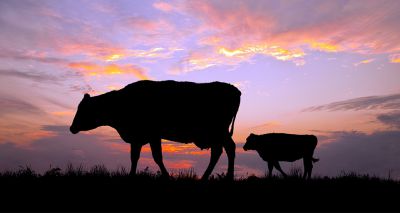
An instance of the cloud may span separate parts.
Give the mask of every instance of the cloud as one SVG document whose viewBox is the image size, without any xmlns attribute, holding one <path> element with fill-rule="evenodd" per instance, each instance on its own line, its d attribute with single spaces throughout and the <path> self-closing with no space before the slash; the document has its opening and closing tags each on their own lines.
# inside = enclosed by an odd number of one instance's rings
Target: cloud
<svg viewBox="0 0 400 213">
<path fill-rule="evenodd" d="M 164 46 L 166 45 L 171 46 L 175 46 L 180 44 L 187 33 L 186 30 L 178 30 L 175 25 L 167 19 L 164 19 L 155 17 L 149 18 L 142 16 L 134 16 L 122 19 L 120 23 L 121 30 L 127 32 L 127 35 L 135 39 L 131 39 L 129 42 L 133 43 L 136 45 L 159 46 Z"/>
<path fill-rule="evenodd" d="M 20 166 L 25 166 L 30 165 L 34 169 L 40 172 L 43 172 L 51 166 L 65 168 L 67 163 L 71 163 L 76 166 L 83 164 L 86 166 L 91 166 L 100 164 L 104 164 L 111 169 L 122 165 L 129 168 L 125 165 L 129 165 L 129 155 L 126 153 L 121 153 L 116 150 L 112 150 L 103 142 L 101 138 L 96 135 L 81 134 L 77 135 L 72 135 L 69 131 L 69 126 L 43 126 L 43 130 L 52 132 L 54 134 L 50 137 L 37 139 L 28 146 L 20 147 L 12 143 L 0 144 L 0 167 L 2 170 L 7 169 L 15 170 Z"/>
<path fill-rule="evenodd" d="M 130 74 L 141 80 L 143 80 L 150 79 L 145 70 L 142 68 L 135 65 L 121 65 L 115 64 L 99 65 L 94 63 L 86 62 L 72 62 L 74 63 L 69 63 L 68 67 L 81 71 L 84 75 L 88 76 L 107 75 L 113 75 Z"/>
<path fill-rule="evenodd" d="M 363 60 L 359 62 L 353 64 L 354 66 L 358 66 L 362 64 L 368 64 L 374 61 L 376 59 L 365 59 L 367 60 Z"/>
<path fill-rule="evenodd" d="M 62 58 L 50 57 L 47 56 L 46 52 L 34 51 L 27 51 L 23 52 L 19 51 L 3 50 L 0 53 L 0 58 L 3 58 L 17 60 L 30 60 L 39 62 L 44 63 L 59 64 L 63 64 L 68 63 L 68 60 Z"/>
<path fill-rule="evenodd" d="M 359 132 L 340 132 L 330 135 L 335 141 L 324 144 L 316 149 L 314 156 L 321 158 L 319 162 L 315 164 L 315 174 L 330 175 L 334 176 L 340 174 L 341 171 L 351 172 L 352 171 L 363 174 L 377 175 L 381 177 L 388 177 L 389 170 L 392 172 L 391 177 L 400 178 L 400 165 L 397 163 L 400 162 L 400 145 L 399 141 L 400 135 L 400 131 L 380 131 L 371 134 L 367 134 Z"/>
<path fill-rule="evenodd" d="M 29 146 L 17 146 L 13 143 L 4 143 L 0 144 L 0 170 L 10 169 L 14 170 L 21 166 L 31 165 L 34 170 L 42 172 L 48 169 L 51 166 L 65 168 L 67 163 L 71 163 L 76 166 L 82 164 L 88 167 L 94 165 L 103 164 L 109 169 L 114 169 L 123 166 L 129 170 L 130 165 L 129 152 L 129 145 L 125 143 L 120 139 L 111 141 L 109 138 L 98 134 L 86 134 L 82 133 L 74 135 L 69 132 L 69 126 L 57 125 L 42 126 L 42 130 L 51 133 L 49 137 L 35 139 Z M 164 162 L 170 172 L 176 169 L 185 169 L 193 167 L 198 174 L 204 172 L 208 164 L 209 158 L 209 150 L 205 150 L 200 153 L 194 153 L 194 151 L 201 151 L 193 145 L 167 142 L 163 142 L 163 152 Z M 148 145 L 144 146 L 139 160 L 138 169 L 141 170 L 149 166 L 153 171 L 157 171 L 158 167 L 154 162 Z M 220 169 L 226 165 L 226 157 L 221 157 L 222 162 L 217 165 L 215 172 L 227 172 Z M 176 144 L 176 148 L 172 147 Z"/>
<path fill-rule="evenodd" d="M 390 112 L 380 114 L 375 118 L 381 122 L 389 126 L 400 129 L 400 111 L 398 110 Z"/>
<path fill-rule="evenodd" d="M 390 56 L 390 62 L 393 63 L 400 63 L 400 54 L 394 54 Z"/>
<path fill-rule="evenodd" d="M 335 111 L 358 110 L 365 110 L 388 109 L 400 109 L 400 94 L 392 94 L 390 95 L 361 97 L 342 101 L 336 102 L 331 103 L 323 105 L 310 107 L 303 110 L 303 112 L 324 111 L 322 110 Z"/>
<path fill-rule="evenodd" d="M 26 79 L 38 82 L 55 82 L 60 80 L 61 79 L 56 76 L 54 76 L 43 73 L 38 72 L 34 71 L 22 71 L 11 69 L 0 69 L 0 75 L 3 76 L 14 77 L 19 78 Z"/>
<path fill-rule="evenodd" d="M 105 41 L 95 41 L 100 40 L 93 37 L 94 41 L 74 42 L 76 41 L 65 41 L 57 50 L 57 52 L 67 55 L 81 55 L 88 56 L 92 59 L 95 59 L 105 61 L 111 60 L 115 57 L 119 55 L 126 55 L 127 50 L 118 46 L 114 44 L 110 44 Z"/>
<path fill-rule="evenodd" d="M 135 30 L 139 30 L 143 32 L 147 32 L 151 33 L 158 32 L 167 31 L 171 30 L 172 26 L 169 22 L 162 20 L 155 20 L 149 19 L 142 17 L 137 16 L 135 17 L 131 17 L 126 19 L 125 22 L 127 26 L 128 27 L 132 28 Z"/>
<path fill-rule="evenodd" d="M 175 10 L 176 10 L 174 6 L 173 5 L 166 2 L 155 2 L 154 4 L 153 2 L 153 7 L 161 11 L 165 12 L 169 13 L 167 12 L 171 12 Z"/>
<path fill-rule="evenodd" d="M 40 108 L 35 105 L 34 105 L 27 101 L 13 97 L 3 95 L 1 96 L 0 97 L 0 116 L 3 116 L 15 113 L 21 114 L 32 114 L 43 115 L 44 111 Z"/>
<path fill-rule="evenodd" d="M 297 66 L 306 64 L 306 55 L 314 51 L 333 52 L 347 52 L 361 54 L 391 54 L 400 52 L 400 30 L 395 20 L 399 18 L 400 5 L 394 1 L 385 1 L 381 3 L 374 1 L 345 1 L 325 2 L 321 1 L 271 2 L 253 0 L 247 1 L 221 1 L 208 0 L 204 1 L 191 1 L 170 3 L 171 7 L 183 10 L 183 14 L 193 17 L 200 22 L 198 27 L 199 45 L 210 47 L 211 51 L 204 58 L 219 58 L 214 56 L 233 57 L 240 63 L 247 61 L 256 55 L 263 55 L 272 57 L 278 60 L 291 61 Z M 191 70 L 205 69 L 216 64 L 230 64 L 227 60 L 219 59 L 211 62 L 207 65 L 199 66 Z M 396 61 L 392 55 L 392 62 Z"/>
<path fill-rule="evenodd" d="M 65 62 L 63 58 L 70 56 L 80 56 L 89 57 L 90 59 L 105 60 L 112 55 L 120 54 L 124 54 L 125 48 L 108 38 L 111 34 L 110 26 L 104 27 L 98 27 L 96 22 L 88 19 L 85 15 L 77 17 L 71 16 L 67 10 L 60 11 L 57 5 L 50 2 L 43 4 L 35 2 L 14 3 L 9 1 L 1 2 L 0 11 L 0 24 L 4 32 L 0 36 L 0 46 L 3 49 L 11 49 L 26 52 L 34 53 L 26 56 L 20 56 L 19 59 L 27 59 L 50 63 Z M 80 7 L 83 11 L 88 10 L 91 5 L 83 3 L 75 5 L 69 4 L 72 10 L 76 7 Z M 40 54 L 44 55 L 59 56 L 59 58 L 49 57 L 41 57 Z M 9 56 L 2 54 L 2 58 Z"/>
</svg>

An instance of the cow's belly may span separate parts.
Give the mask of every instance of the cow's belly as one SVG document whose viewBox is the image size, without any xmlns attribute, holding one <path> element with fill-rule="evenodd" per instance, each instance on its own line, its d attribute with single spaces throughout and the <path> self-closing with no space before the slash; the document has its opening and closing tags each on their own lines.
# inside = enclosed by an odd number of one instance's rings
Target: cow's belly
<svg viewBox="0 0 400 213">
<path fill-rule="evenodd" d="M 223 141 L 214 133 L 213 134 L 207 133 L 202 133 L 204 134 L 198 133 L 189 134 L 186 132 L 169 132 L 171 133 L 163 134 L 162 133 L 161 138 L 168 140 L 169 140 L 182 143 L 193 143 L 197 146 L 202 149 L 206 149 L 211 147 L 214 144 L 221 143 L 222 145 Z"/>
</svg>

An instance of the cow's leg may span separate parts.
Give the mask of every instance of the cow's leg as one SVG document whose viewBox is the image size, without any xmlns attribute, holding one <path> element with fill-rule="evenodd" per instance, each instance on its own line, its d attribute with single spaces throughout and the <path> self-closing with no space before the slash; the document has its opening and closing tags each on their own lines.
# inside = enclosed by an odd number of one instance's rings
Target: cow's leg
<svg viewBox="0 0 400 213">
<path fill-rule="evenodd" d="M 303 158 L 304 169 L 304 173 L 303 178 L 305 178 L 310 179 L 311 177 L 312 168 L 313 168 L 312 162 L 312 158 Z"/>
<path fill-rule="evenodd" d="M 273 162 L 271 161 L 266 162 L 268 163 L 268 168 L 269 172 L 268 176 L 271 177 L 272 177 L 273 166 Z"/>
<path fill-rule="evenodd" d="M 207 180 L 210 175 L 212 172 L 221 155 L 223 150 L 222 151 L 222 146 L 220 146 L 216 145 L 216 146 L 211 147 L 211 155 L 210 162 L 205 172 L 202 177 L 202 180 Z"/>
<path fill-rule="evenodd" d="M 287 177 L 287 174 L 282 170 L 278 161 L 274 161 L 274 163 L 273 163 L 276 169 L 280 172 L 281 172 L 281 174 L 285 177 Z"/>
<path fill-rule="evenodd" d="M 161 139 L 155 139 L 150 142 L 150 145 L 152 153 L 153 158 L 155 162 L 159 167 L 161 171 L 162 176 L 167 177 L 169 177 L 168 171 L 166 169 L 163 162 L 162 155 Z"/>
<path fill-rule="evenodd" d="M 130 175 L 135 175 L 136 173 L 137 164 L 139 159 L 142 146 L 141 144 L 135 143 L 131 143 L 131 168 Z"/>
<path fill-rule="evenodd" d="M 234 168 L 235 152 L 236 146 L 234 142 L 231 137 L 229 137 L 224 145 L 224 148 L 226 152 L 228 159 L 228 165 L 227 178 L 233 180 L 234 176 Z"/>
</svg>

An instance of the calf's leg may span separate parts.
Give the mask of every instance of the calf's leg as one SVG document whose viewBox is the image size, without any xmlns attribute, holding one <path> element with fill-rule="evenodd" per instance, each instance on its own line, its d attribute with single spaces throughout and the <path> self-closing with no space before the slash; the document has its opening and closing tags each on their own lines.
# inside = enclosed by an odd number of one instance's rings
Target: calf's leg
<svg viewBox="0 0 400 213">
<path fill-rule="evenodd" d="M 153 158 L 155 162 L 159 167 L 161 171 L 162 176 L 167 177 L 169 177 L 169 174 L 164 165 L 162 156 L 162 152 L 161 139 L 155 139 L 151 141 L 150 144 L 151 149 Z"/>
<path fill-rule="evenodd" d="M 273 166 L 273 162 L 271 161 L 266 162 L 268 163 L 268 169 L 269 171 L 268 176 L 271 177 L 272 177 Z"/>
<path fill-rule="evenodd" d="M 221 155 L 223 150 L 222 151 L 222 146 L 217 145 L 212 147 L 211 148 L 211 156 L 209 164 L 205 172 L 202 177 L 202 180 L 207 180 L 210 175 L 212 172 Z"/>
<path fill-rule="evenodd" d="M 234 168 L 235 152 L 236 146 L 234 142 L 230 136 L 226 141 L 224 145 L 223 146 L 226 152 L 228 159 L 228 165 L 227 178 L 233 180 L 234 176 Z"/>
<path fill-rule="evenodd" d="M 139 159 L 142 146 L 141 144 L 135 143 L 131 143 L 131 154 L 130 152 L 131 160 L 131 168 L 130 175 L 135 175 L 136 173 L 137 164 Z"/>
<path fill-rule="evenodd" d="M 310 179 L 311 177 L 312 168 L 313 168 L 312 162 L 312 158 L 310 158 L 306 157 L 308 158 L 303 158 L 304 169 L 304 173 L 303 178 L 305 178 Z"/>
<path fill-rule="evenodd" d="M 274 161 L 273 164 L 278 171 L 282 173 L 281 174 L 285 177 L 287 177 L 287 174 L 282 170 L 278 161 Z"/>
</svg>

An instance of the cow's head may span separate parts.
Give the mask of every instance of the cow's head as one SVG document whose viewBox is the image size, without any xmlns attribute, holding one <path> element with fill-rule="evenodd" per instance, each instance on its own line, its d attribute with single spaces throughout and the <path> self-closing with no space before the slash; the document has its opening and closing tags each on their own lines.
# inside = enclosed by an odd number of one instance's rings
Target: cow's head
<svg viewBox="0 0 400 213">
<path fill-rule="evenodd" d="M 244 144 L 243 148 L 245 151 L 250 150 L 255 150 L 256 148 L 256 138 L 258 136 L 252 133 L 247 137 L 245 145 Z"/>
<path fill-rule="evenodd" d="M 76 134 L 81 131 L 91 130 L 96 128 L 99 126 L 97 121 L 96 123 L 97 119 L 94 114 L 94 110 L 92 106 L 91 105 L 90 100 L 91 98 L 89 94 L 85 94 L 84 97 L 78 106 L 78 108 L 72 124 L 70 128 L 71 133 Z"/>
</svg>

